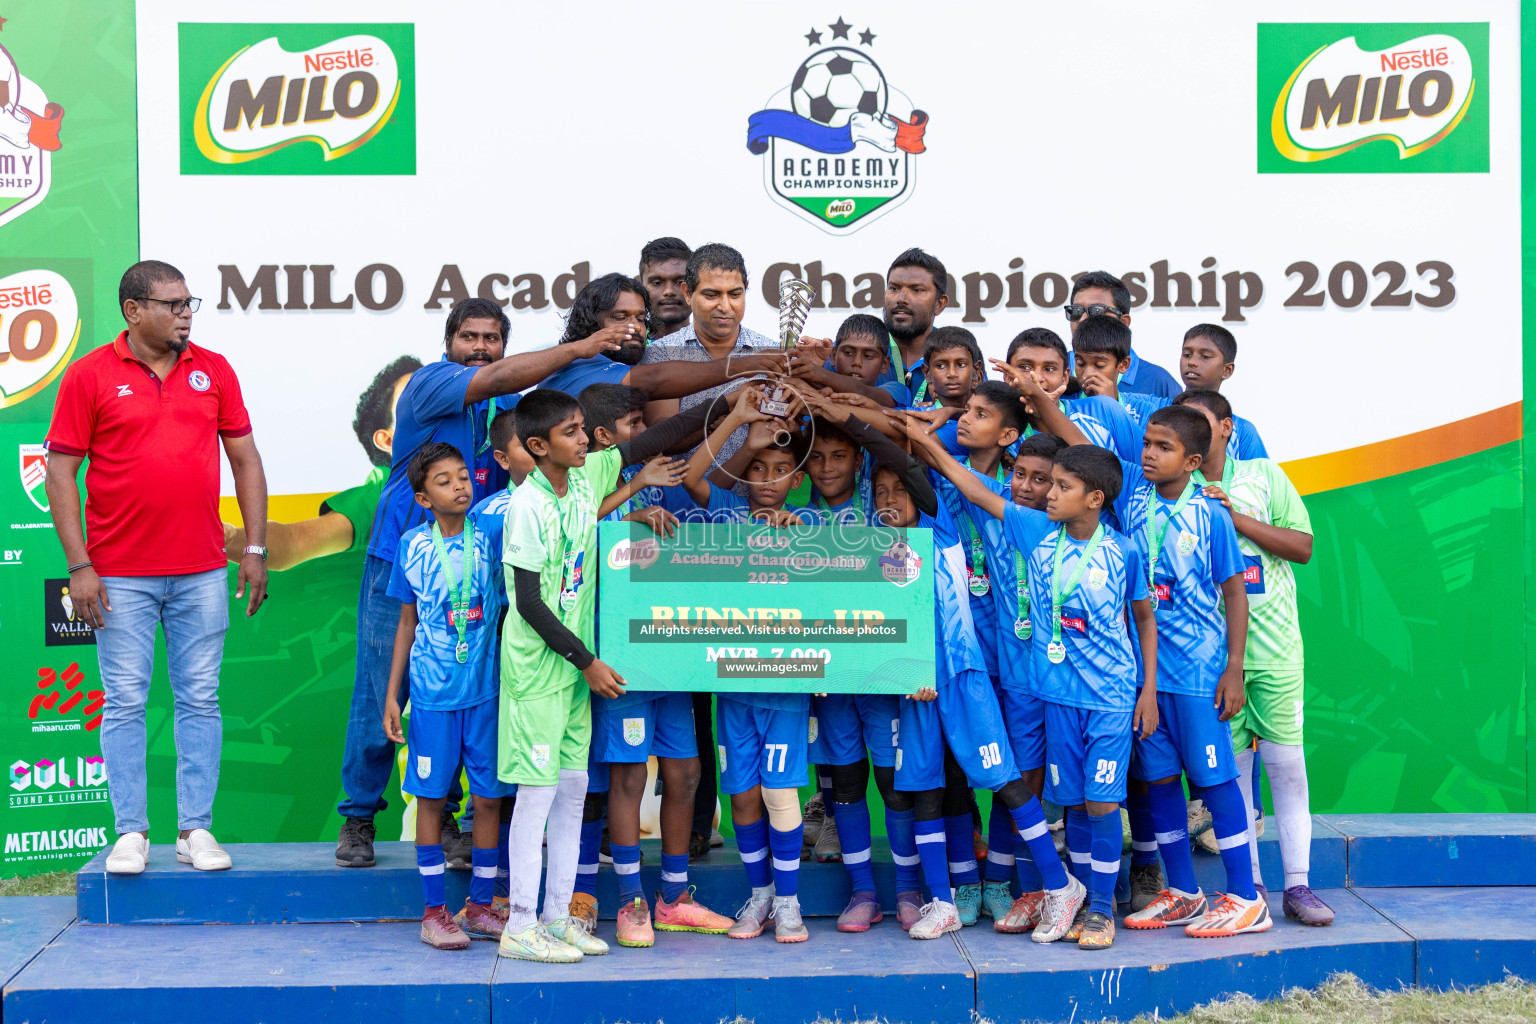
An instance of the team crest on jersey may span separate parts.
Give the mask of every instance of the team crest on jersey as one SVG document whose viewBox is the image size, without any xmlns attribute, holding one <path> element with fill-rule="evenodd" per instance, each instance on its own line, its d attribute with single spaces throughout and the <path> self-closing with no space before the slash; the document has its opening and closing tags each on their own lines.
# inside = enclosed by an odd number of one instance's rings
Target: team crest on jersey
<svg viewBox="0 0 1536 1024">
<path fill-rule="evenodd" d="M 532 765 L 536 768 L 544 768 L 550 763 L 550 747 L 546 744 L 531 745 L 530 753 Z"/>
<path fill-rule="evenodd" d="M 725 745 L 717 745 L 718 755 L 719 769 L 722 774 L 727 771 L 727 754 Z"/>
<path fill-rule="evenodd" d="M 424 780 L 428 779 L 431 774 L 431 758 L 427 756 L 422 756 L 418 755 L 416 759 L 416 773 L 419 779 Z"/>
<path fill-rule="evenodd" d="M 1060 786 L 1060 775 L 1059 766 L 1053 763 L 1049 765 L 1053 787 L 1054 786 Z"/>
<path fill-rule="evenodd" d="M 808 743 L 816 743 L 819 733 L 819 723 L 817 717 L 811 716 L 808 720 Z"/>
<path fill-rule="evenodd" d="M 194 370 L 189 374 L 188 381 L 190 387 L 194 390 L 200 392 L 206 392 L 211 385 L 211 380 L 208 374 L 200 370 Z"/>
<path fill-rule="evenodd" d="M 908 96 L 891 86 L 870 52 L 877 37 L 870 28 L 858 33 L 855 47 L 850 25 L 839 19 L 826 25 L 831 37 L 823 46 L 824 32 L 814 28 L 803 36 L 812 52 L 802 60 L 787 86 L 770 96 L 767 107 L 749 116 L 747 140 L 748 151 L 762 158 L 765 189 L 775 203 L 832 234 L 847 234 L 888 213 L 909 198 L 915 186 L 917 156 L 925 151 L 924 135 L 929 115 L 914 108 Z"/>
<path fill-rule="evenodd" d="M 626 743 L 631 746 L 639 746 L 645 739 L 645 718 L 623 718 L 623 737 Z"/>
<path fill-rule="evenodd" d="M 903 762 L 903 750 L 898 746 L 895 751 L 895 759 L 894 770 L 898 771 L 901 770 Z"/>
<path fill-rule="evenodd" d="M 1179 555 L 1187 557 L 1195 552 L 1198 544 L 1198 539 L 1195 534 L 1188 531 L 1181 530 L 1176 543 L 1176 549 Z"/>
<path fill-rule="evenodd" d="M 897 539 L 878 560 L 884 578 L 899 587 L 908 585 L 919 578 L 921 566 L 921 559 L 903 539 Z"/>
<path fill-rule="evenodd" d="M 1108 582 L 1108 573 L 1103 567 L 1092 567 L 1087 574 L 1086 582 L 1088 587 L 1093 590 L 1100 590 L 1104 589 Z"/>
</svg>

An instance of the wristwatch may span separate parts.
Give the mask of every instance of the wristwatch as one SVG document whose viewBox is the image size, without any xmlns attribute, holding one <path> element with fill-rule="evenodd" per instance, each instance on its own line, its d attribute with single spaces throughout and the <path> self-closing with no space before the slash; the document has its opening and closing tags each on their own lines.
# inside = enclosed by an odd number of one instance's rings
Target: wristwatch
<svg viewBox="0 0 1536 1024">
<path fill-rule="evenodd" d="M 263 546 L 257 546 L 251 545 L 244 548 L 242 553 L 247 555 L 252 554 L 260 555 L 264 562 L 268 556 L 268 549 Z"/>
</svg>

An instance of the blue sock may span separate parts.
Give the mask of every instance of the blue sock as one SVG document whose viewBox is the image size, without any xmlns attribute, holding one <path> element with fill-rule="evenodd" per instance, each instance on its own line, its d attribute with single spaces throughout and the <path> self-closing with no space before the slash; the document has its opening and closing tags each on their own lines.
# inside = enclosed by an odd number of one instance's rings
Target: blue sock
<svg viewBox="0 0 1536 1024">
<path fill-rule="evenodd" d="M 674 855 L 662 853 L 662 898 L 669 904 L 675 903 L 688 890 L 688 853 Z"/>
<path fill-rule="evenodd" d="M 1107 814 L 1098 816 L 1088 815 L 1091 838 L 1091 902 L 1090 909 L 1113 917 L 1115 890 L 1119 875 L 1122 835 L 1120 815 L 1117 810 Z"/>
<path fill-rule="evenodd" d="M 510 869 L 510 858 L 509 841 L 510 821 L 501 821 L 498 826 L 498 840 L 494 896 L 506 899 L 509 893 Z"/>
<path fill-rule="evenodd" d="M 947 852 L 945 821 L 940 819 L 920 820 L 915 822 L 916 844 L 924 879 L 934 900 L 953 903 L 954 898 Z M 970 848 L 969 830 L 965 841 Z M 970 821 L 966 815 L 967 826 Z"/>
<path fill-rule="evenodd" d="M 803 822 L 788 830 L 782 831 L 769 827 L 769 844 L 772 856 L 772 872 L 776 896 L 785 897 L 797 895 L 798 874 L 800 865 L 800 853 L 803 843 Z"/>
<path fill-rule="evenodd" d="M 920 886 L 919 866 L 920 862 L 915 839 L 915 810 L 898 811 L 887 808 L 885 816 L 886 828 L 895 869 L 896 889 L 898 893 L 918 890 Z"/>
<path fill-rule="evenodd" d="M 630 845 L 621 845 L 610 840 L 610 849 L 619 885 L 619 900 L 621 904 L 627 905 L 637 898 L 643 898 L 644 894 L 640 876 L 640 848 L 638 844 Z"/>
<path fill-rule="evenodd" d="M 1226 873 L 1228 893 L 1250 900 L 1256 898 L 1249 847 L 1247 813 L 1238 781 L 1230 781 L 1204 789 L 1204 799 L 1211 812 L 1214 829 Z"/>
<path fill-rule="evenodd" d="M 1068 879 L 1052 840 L 1040 801 L 1032 796 L 1024 806 L 1013 810 L 1010 813 L 1028 851 L 1028 859 L 1036 869 L 1031 879 L 1026 881 L 1022 867 L 1026 858 L 1018 857 L 1017 863 L 1020 867 L 1021 885 L 1037 879 L 1039 884 L 1024 891 L 1058 890 L 1068 886 Z"/>
<path fill-rule="evenodd" d="M 472 852 L 472 872 L 469 896 L 470 901 L 477 904 L 487 905 L 492 902 L 496 880 L 498 853 L 497 849 L 473 847 Z"/>
<path fill-rule="evenodd" d="M 946 816 L 943 821 L 949 859 L 948 863 L 951 885 L 956 886 L 977 883 L 980 879 L 978 866 L 975 859 L 974 832 L 973 820 L 967 812 L 959 815 Z"/>
<path fill-rule="evenodd" d="M 1164 784 L 1149 785 L 1149 795 L 1157 845 L 1162 856 L 1169 888 L 1188 894 L 1200 892 L 1194 873 L 1187 833 L 1187 810 L 1182 788 L 1177 780 Z"/>
<path fill-rule="evenodd" d="M 596 896 L 596 885 L 599 866 L 600 845 L 603 822 L 601 818 L 591 822 L 583 821 L 581 827 L 578 860 L 574 891 Z"/>
<path fill-rule="evenodd" d="M 836 818 L 841 844 L 842 862 L 849 875 L 853 892 L 875 892 L 871 858 L 871 818 L 866 800 L 861 799 L 855 802 L 838 805 Z"/>
<path fill-rule="evenodd" d="M 1128 792 L 1125 806 L 1128 812 L 1132 837 L 1132 848 L 1131 863 L 1139 865 L 1155 864 L 1157 857 L 1157 845 L 1150 798 L 1149 794 L 1139 794 L 1135 792 Z"/>
<path fill-rule="evenodd" d="M 989 817 L 988 840 L 989 847 L 985 871 L 985 881 L 990 882 L 1008 882 L 1014 872 L 1016 859 L 1014 849 L 1014 825 L 1011 817 L 1000 800 L 994 796 Z"/>
<path fill-rule="evenodd" d="M 445 856 L 441 843 L 433 845 L 416 845 L 417 860 L 423 888 L 425 907 L 436 907 L 445 905 Z"/>
<path fill-rule="evenodd" d="M 1073 875 L 1086 886 L 1091 886 L 1092 880 L 1090 864 L 1092 837 L 1087 810 L 1067 808 L 1065 812 L 1065 827 L 1070 861 Z"/>
<path fill-rule="evenodd" d="M 749 884 L 754 888 L 764 888 L 772 883 L 771 865 L 768 858 L 768 822 L 763 818 L 749 825 L 735 824 L 735 829 L 738 851 L 749 879 Z"/>
</svg>

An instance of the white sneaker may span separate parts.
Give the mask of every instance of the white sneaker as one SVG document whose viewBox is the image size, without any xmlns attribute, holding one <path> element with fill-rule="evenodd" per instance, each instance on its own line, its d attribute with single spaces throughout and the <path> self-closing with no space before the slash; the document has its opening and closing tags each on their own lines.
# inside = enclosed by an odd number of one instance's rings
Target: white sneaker
<svg viewBox="0 0 1536 1024">
<path fill-rule="evenodd" d="M 181 863 L 191 864 L 197 870 L 208 871 L 227 870 L 233 865 L 227 852 L 222 849 L 209 831 L 202 829 L 193 829 L 186 839 L 178 838 L 176 845 L 177 860 Z"/>
<path fill-rule="evenodd" d="M 105 866 L 107 872 L 115 874 L 138 874 L 143 872 L 147 865 L 149 850 L 147 838 L 139 832 L 130 832 L 120 836 L 106 859 Z"/>
<path fill-rule="evenodd" d="M 909 931 L 909 936 L 914 939 L 934 939 L 943 934 L 960 931 L 962 925 L 955 905 L 947 901 L 936 900 L 922 907 L 920 920 Z"/>
<path fill-rule="evenodd" d="M 1068 873 L 1068 885 L 1060 890 L 1047 890 L 1042 906 L 1040 922 L 1030 936 L 1034 942 L 1049 943 L 1059 941 L 1071 927 L 1087 896 L 1086 887 L 1074 876 Z"/>
</svg>

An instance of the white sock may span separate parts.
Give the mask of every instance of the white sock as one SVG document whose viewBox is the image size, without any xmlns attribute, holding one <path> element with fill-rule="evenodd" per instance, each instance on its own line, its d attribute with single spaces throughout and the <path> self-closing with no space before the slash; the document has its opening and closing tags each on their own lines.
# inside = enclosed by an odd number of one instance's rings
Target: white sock
<svg viewBox="0 0 1536 1024">
<path fill-rule="evenodd" d="M 562 769 L 554 793 L 553 805 L 549 813 L 547 843 L 548 853 L 545 884 L 545 897 L 542 919 L 545 925 L 569 914 L 569 905 L 572 898 L 579 855 L 581 823 L 589 776 L 585 770 Z"/>
<path fill-rule="evenodd" d="M 1254 826 L 1255 810 L 1252 797 L 1254 751 L 1250 749 L 1236 753 L 1235 758 L 1239 771 L 1238 782 L 1242 795 L 1248 822 L 1248 835 L 1254 885 L 1263 885 L 1259 862 L 1257 839 Z"/>
<path fill-rule="evenodd" d="M 537 922 L 537 898 L 542 856 L 542 845 L 546 822 L 558 787 L 520 785 L 509 830 L 508 845 L 510 876 L 508 886 L 509 911 L 506 929 L 513 933 L 527 929 Z"/>
<path fill-rule="evenodd" d="M 1308 782 L 1303 747 L 1299 745 L 1284 745 L 1260 739 L 1260 753 L 1269 776 L 1271 793 L 1277 825 L 1286 887 L 1309 884 L 1311 825 Z"/>
</svg>

